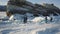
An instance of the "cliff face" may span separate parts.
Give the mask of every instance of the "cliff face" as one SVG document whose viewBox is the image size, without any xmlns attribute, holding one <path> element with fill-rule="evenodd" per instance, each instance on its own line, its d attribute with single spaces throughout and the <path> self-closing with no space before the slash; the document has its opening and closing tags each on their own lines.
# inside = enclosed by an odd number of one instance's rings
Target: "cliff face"
<svg viewBox="0 0 60 34">
<path fill-rule="evenodd" d="M 56 15 L 60 14 L 60 9 L 57 7 L 53 5 L 55 4 L 43 4 L 42 6 L 46 7 L 45 8 L 45 9 L 49 15 L 51 14 Z"/>
<path fill-rule="evenodd" d="M 39 14 L 45 16 L 49 16 L 50 14 L 57 15 L 56 13 L 60 13 L 60 9 L 55 6 L 53 5 L 55 4 L 44 4 L 42 5 L 38 4 L 34 4 L 25 0 L 9 0 L 7 6 L 7 13 L 8 13 L 12 14 L 10 15 L 18 13 L 20 14 L 31 13 L 35 15 L 33 16 L 39 16 Z"/>
</svg>

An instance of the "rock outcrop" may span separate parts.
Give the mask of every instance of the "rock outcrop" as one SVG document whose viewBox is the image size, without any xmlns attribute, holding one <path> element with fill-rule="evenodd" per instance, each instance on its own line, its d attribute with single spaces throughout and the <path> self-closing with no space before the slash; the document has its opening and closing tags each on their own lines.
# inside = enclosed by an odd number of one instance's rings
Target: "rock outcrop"
<svg viewBox="0 0 60 34">
<path fill-rule="evenodd" d="M 38 4 L 34 4 L 25 0 L 9 0 L 7 6 L 7 13 L 6 11 L 7 15 L 8 16 L 12 16 L 10 15 L 18 13 L 21 14 L 31 13 L 35 15 L 33 16 L 37 16 L 41 15 L 45 16 L 49 16 L 50 14 L 57 15 L 57 13 L 60 14 L 60 9 L 55 6 L 53 5 L 55 4 L 45 4 L 45 3 L 42 5 Z"/>
</svg>

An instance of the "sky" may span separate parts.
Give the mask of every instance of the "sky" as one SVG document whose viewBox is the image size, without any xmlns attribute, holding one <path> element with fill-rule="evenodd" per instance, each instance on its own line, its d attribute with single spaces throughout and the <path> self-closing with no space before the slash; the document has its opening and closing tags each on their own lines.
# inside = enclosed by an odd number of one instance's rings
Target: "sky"
<svg viewBox="0 0 60 34">
<path fill-rule="evenodd" d="M 60 8 L 60 3 L 59 5 L 60 1 L 60 0 L 26 0 L 33 3 L 44 4 L 42 3 L 47 3 L 52 4 L 52 3 L 56 6 Z M 0 5 L 7 5 L 8 0 L 0 0 Z"/>
</svg>

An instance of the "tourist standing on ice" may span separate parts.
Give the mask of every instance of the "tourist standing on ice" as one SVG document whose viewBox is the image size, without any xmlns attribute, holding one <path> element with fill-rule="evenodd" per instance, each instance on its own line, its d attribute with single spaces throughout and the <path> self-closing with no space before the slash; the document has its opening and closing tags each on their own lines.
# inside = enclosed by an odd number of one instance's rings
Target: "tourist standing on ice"
<svg viewBox="0 0 60 34">
<path fill-rule="evenodd" d="M 51 16 L 50 20 L 52 23 L 53 18 Z"/>
<path fill-rule="evenodd" d="M 45 18 L 45 23 L 47 23 L 47 19 L 48 20 L 46 15 Z"/>
<path fill-rule="evenodd" d="M 24 15 L 24 23 L 27 23 L 27 15 Z"/>
</svg>

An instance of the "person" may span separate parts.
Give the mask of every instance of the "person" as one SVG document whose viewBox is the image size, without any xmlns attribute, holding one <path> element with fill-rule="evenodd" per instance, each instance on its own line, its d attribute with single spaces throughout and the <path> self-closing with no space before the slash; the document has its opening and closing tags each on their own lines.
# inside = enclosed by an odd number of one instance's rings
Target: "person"
<svg viewBox="0 0 60 34">
<path fill-rule="evenodd" d="M 47 24 L 47 16 L 45 16 L 45 21 Z"/>
<path fill-rule="evenodd" d="M 24 19 L 24 23 L 27 23 L 27 16 L 25 14 Z"/>
<path fill-rule="evenodd" d="M 51 17 L 50 21 L 52 22 L 53 18 Z"/>
</svg>

